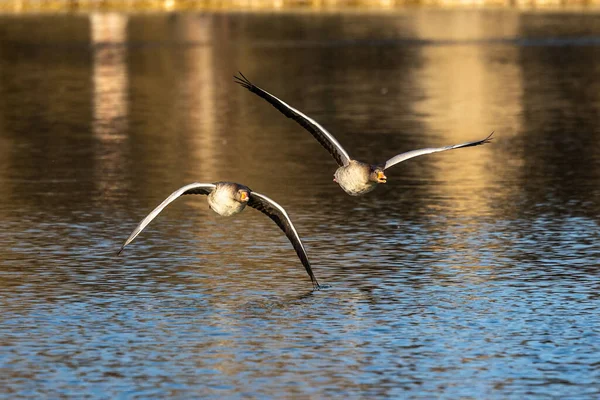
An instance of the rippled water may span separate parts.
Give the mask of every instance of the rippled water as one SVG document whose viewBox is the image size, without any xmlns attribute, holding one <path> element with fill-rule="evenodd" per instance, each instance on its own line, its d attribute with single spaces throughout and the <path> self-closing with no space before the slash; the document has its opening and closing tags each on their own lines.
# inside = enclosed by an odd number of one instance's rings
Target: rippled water
<svg viewBox="0 0 600 400">
<path fill-rule="evenodd" d="M 417 10 L 390 14 L 309 14 L 121 15 L 0 17 L 0 46 L 0 393 L 8 398 L 212 398 L 233 397 L 266 398 L 598 398 L 600 394 L 600 231 L 600 14 Z M 388 184 L 361 198 L 348 197 L 332 180 L 335 162 L 307 132 L 231 80 L 239 69 L 261 86 L 319 120 L 356 158 L 377 163 L 409 149 L 459 143 L 497 132 L 493 144 L 412 159 L 388 171 Z M 138 222 L 173 190 L 193 181 L 238 180 L 284 205 L 303 239 L 319 281 L 330 286 L 315 293 L 289 242 L 271 221 L 252 209 L 230 219 L 208 211 L 205 198 L 192 196 L 175 201 L 119 258 L 114 254 Z"/>
</svg>

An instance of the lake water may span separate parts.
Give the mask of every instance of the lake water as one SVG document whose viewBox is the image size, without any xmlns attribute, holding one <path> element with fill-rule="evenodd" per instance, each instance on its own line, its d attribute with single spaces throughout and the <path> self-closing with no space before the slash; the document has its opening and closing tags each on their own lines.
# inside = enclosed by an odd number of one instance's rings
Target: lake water
<svg viewBox="0 0 600 400">
<path fill-rule="evenodd" d="M 388 14 L 187 14 L 32 16 L 0 16 L 0 395 L 5 398 L 403 398 L 599 398 L 600 385 L 600 14 L 496 10 L 458 11 L 416 9 Z M 414 158 L 387 171 L 388 183 L 362 197 L 349 197 L 331 180 L 337 164 L 306 131 L 259 98 L 235 84 L 232 77 L 239 69 L 255 83 L 320 121 L 357 159 L 379 163 L 402 151 L 480 139 L 495 131 L 493 144 Z M 223 219 L 209 210 L 204 196 L 186 196 L 169 206 L 118 258 L 115 253 L 140 220 L 174 190 L 190 182 L 237 181 L 278 201 L 287 209 L 307 249 L 316 276 L 327 288 L 315 291 L 288 241 L 271 220 L 251 208 L 234 217 Z"/>
</svg>

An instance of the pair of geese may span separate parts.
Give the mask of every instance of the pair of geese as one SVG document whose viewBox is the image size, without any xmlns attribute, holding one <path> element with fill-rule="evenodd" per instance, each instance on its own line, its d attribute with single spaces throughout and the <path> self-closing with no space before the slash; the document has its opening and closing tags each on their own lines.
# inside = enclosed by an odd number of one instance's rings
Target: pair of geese
<svg viewBox="0 0 600 400">
<path fill-rule="evenodd" d="M 401 162 L 411 158 L 427 154 L 461 148 L 482 145 L 491 141 L 493 132 L 483 140 L 436 148 L 427 148 L 411 151 L 394 156 L 382 164 L 371 164 L 352 159 L 335 137 L 314 120 L 251 82 L 240 71 L 239 76 L 234 76 L 235 82 L 264 99 L 286 116 L 294 120 L 307 130 L 333 157 L 339 166 L 334 175 L 334 181 L 348 194 L 354 196 L 362 195 L 374 190 L 376 186 L 388 182 L 384 171 Z M 265 195 L 255 192 L 241 184 L 229 182 L 217 182 L 215 183 L 193 183 L 176 190 L 140 222 L 119 250 L 118 254 L 141 233 L 144 228 L 169 204 L 182 195 L 198 194 L 207 195 L 209 208 L 218 214 L 226 217 L 240 213 L 247 205 L 263 213 L 275 222 L 288 238 L 311 279 L 314 289 L 320 289 L 319 284 L 313 272 L 305 249 L 291 220 L 283 207 Z"/>
</svg>

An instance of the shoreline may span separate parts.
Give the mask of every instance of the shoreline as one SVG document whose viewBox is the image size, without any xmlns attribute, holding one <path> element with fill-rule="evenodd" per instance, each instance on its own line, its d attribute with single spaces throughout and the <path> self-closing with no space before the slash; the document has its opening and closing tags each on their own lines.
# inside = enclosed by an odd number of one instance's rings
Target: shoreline
<svg viewBox="0 0 600 400">
<path fill-rule="evenodd" d="M 119 12 L 176 12 L 195 11 L 218 12 L 334 12 L 390 12 L 421 8 L 444 9 L 505 9 L 526 10 L 587 11 L 592 12 L 600 10 L 600 0 L 377 0 L 373 1 L 357 0 L 230 0 L 124 0 L 10 0 L 0 3 L 0 14 L 56 13 Z"/>
</svg>

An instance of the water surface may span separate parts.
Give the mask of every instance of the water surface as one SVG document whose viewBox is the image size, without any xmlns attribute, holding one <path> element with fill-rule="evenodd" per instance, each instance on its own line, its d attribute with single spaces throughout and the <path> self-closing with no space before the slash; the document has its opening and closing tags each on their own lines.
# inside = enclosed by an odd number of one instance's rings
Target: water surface
<svg viewBox="0 0 600 400">
<path fill-rule="evenodd" d="M 24 16 L 0 18 L 0 369 L 0 391 L 6 398 L 224 398 L 597 398 L 600 394 L 599 240 L 600 186 L 600 18 L 597 14 L 414 10 L 392 14 L 221 14 Z M 262 87 L 320 121 L 358 159 L 379 163 L 402 151 L 479 139 L 496 130 L 494 144 L 416 158 L 388 170 L 388 183 L 362 198 L 347 197 L 332 180 L 335 162 L 307 132 L 265 102 L 233 83 L 232 75 L 239 70 Z M 229 219 L 209 211 L 204 197 L 189 196 L 172 204 L 117 258 L 115 252 L 139 221 L 171 192 L 189 182 L 239 181 L 285 206 L 308 250 L 316 276 L 327 288 L 315 293 L 289 242 L 269 219 L 251 209 Z"/>
</svg>

